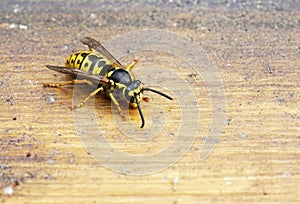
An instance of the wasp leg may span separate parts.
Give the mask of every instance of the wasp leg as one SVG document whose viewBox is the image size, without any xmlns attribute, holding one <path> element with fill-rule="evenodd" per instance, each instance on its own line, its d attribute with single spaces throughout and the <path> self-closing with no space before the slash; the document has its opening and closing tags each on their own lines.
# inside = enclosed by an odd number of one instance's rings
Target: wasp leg
<svg viewBox="0 0 300 204">
<path fill-rule="evenodd" d="M 133 60 L 133 62 L 129 65 L 127 66 L 126 70 L 129 71 L 133 68 L 138 61 L 139 60 Z"/>
<path fill-rule="evenodd" d="M 73 79 L 75 80 L 69 81 L 68 81 L 60 83 L 54 83 L 44 84 L 44 87 L 59 87 L 71 84 L 83 84 L 85 83 L 89 85 L 93 86 L 93 83 L 90 81 L 85 79 L 81 80 Z"/>
<path fill-rule="evenodd" d="M 113 102 L 116 106 L 120 114 L 122 111 L 122 109 L 121 109 L 119 104 L 115 97 L 114 97 L 112 93 L 109 93 L 109 96 Z"/>
<path fill-rule="evenodd" d="M 103 87 L 99 87 L 101 88 L 98 88 L 94 91 L 89 94 L 84 100 L 83 102 L 82 102 L 78 105 L 72 107 L 72 110 L 82 107 L 90 98 L 94 96 L 99 92 L 100 92 L 104 91 Z"/>
<path fill-rule="evenodd" d="M 148 102 L 151 100 L 147 97 L 142 97 L 143 101 Z"/>
<path fill-rule="evenodd" d="M 125 117 L 122 112 L 122 109 L 121 109 L 119 104 L 115 97 L 114 97 L 112 93 L 109 93 L 109 96 L 113 102 L 116 106 L 120 115 L 123 121 L 124 119 L 125 121 Z"/>
</svg>

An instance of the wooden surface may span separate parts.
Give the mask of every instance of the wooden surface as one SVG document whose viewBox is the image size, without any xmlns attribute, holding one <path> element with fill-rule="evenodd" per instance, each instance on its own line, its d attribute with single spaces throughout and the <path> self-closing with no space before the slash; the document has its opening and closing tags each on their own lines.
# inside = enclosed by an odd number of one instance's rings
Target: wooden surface
<svg viewBox="0 0 300 204">
<path fill-rule="evenodd" d="M 1 43 L 0 58 L 1 133 L 0 172 L 0 202 L 5 203 L 258 203 L 300 203 L 300 142 L 299 115 L 300 83 L 299 60 L 300 56 L 299 3 L 287 0 L 283 6 L 279 3 L 254 3 L 202 5 L 198 7 L 176 3 L 170 3 L 162 5 L 149 2 L 144 6 L 138 3 L 119 3 L 113 4 L 108 2 L 80 3 L 49 3 L 0 1 L 0 38 Z M 53 89 L 43 88 L 42 83 L 64 81 L 67 77 L 47 70 L 44 65 L 49 64 L 62 65 L 69 53 L 84 48 L 78 41 L 83 36 L 101 37 L 103 42 L 123 33 L 145 28 L 153 28 L 174 32 L 189 39 L 207 52 L 208 57 L 219 69 L 226 94 L 226 122 L 218 144 L 208 158 L 200 160 L 199 155 L 209 128 L 211 108 L 205 85 L 200 79 L 198 86 L 192 85 L 202 93 L 197 99 L 202 114 L 199 122 L 202 126 L 192 146 L 181 159 L 164 170 L 146 176 L 134 176 L 117 173 L 108 169 L 92 158 L 80 141 L 75 125 L 73 114 L 68 108 L 72 103 L 72 88 Z M 112 119 L 109 100 L 96 96 L 96 103 L 101 104 L 98 123 L 105 126 L 105 132 L 109 132 L 108 141 L 115 142 L 115 147 L 130 153 L 148 153 L 164 147 L 165 143 L 172 142 L 164 131 L 148 144 L 139 145 L 131 139 L 119 137 L 114 138 L 115 124 Z M 151 95 L 154 99 L 143 106 L 146 114 L 152 103 L 156 107 L 165 104 L 164 99 Z M 169 129 L 177 129 L 176 114 L 170 120 Z M 138 126 L 140 122 L 138 116 L 133 111 L 131 120 Z M 80 97 L 85 97 L 87 87 L 83 87 Z M 164 105 L 161 107 L 169 114 L 170 106 Z M 149 147 L 148 152 L 142 147 Z"/>
</svg>

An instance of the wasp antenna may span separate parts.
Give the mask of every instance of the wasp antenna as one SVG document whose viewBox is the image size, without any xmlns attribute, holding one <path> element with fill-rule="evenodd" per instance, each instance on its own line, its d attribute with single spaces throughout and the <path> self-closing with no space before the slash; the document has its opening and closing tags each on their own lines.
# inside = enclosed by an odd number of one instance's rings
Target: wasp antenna
<svg viewBox="0 0 300 204">
<path fill-rule="evenodd" d="M 166 94 L 157 90 L 149 88 L 143 88 L 143 91 L 151 91 L 165 97 L 169 99 L 169 100 L 173 100 L 173 98 Z"/>
<path fill-rule="evenodd" d="M 145 123 L 144 117 L 142 111 L 137 97 L 135 98 L 136 100 L 136 102 L 139 113 L 142 121 L 142 126 L 141 124 L 140 128 L 143 128 Z"/>
</svg>

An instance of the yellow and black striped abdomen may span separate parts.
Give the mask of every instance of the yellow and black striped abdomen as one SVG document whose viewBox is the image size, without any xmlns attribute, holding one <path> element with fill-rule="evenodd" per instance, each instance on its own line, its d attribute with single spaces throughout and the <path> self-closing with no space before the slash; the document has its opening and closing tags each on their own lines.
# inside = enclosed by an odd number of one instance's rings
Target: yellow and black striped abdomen
<svg viewBox="0 0 300 204">
<path fill-rule="evenodd" d="M 105 76 L 108 71 L 113 68 L 112 63 L 101 55 L 97 53 L 88 51 L 80 51 L 72 54 L 68 57 L 66 63 L 65 63 L 68 68 L 78 69 L 94 74 Z"/>
</svg>

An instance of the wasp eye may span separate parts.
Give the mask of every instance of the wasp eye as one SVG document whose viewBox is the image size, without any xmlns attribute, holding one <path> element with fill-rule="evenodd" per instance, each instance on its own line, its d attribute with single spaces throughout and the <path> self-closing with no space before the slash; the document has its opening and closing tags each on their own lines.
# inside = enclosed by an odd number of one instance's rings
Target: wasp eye
<svg viewBox="0 0 300 204">
<path fill-rule="evenodd" d="M 135 103 L 135 97 L 131 97 L 130 99 L 130 103 Z"/>
</svg>

